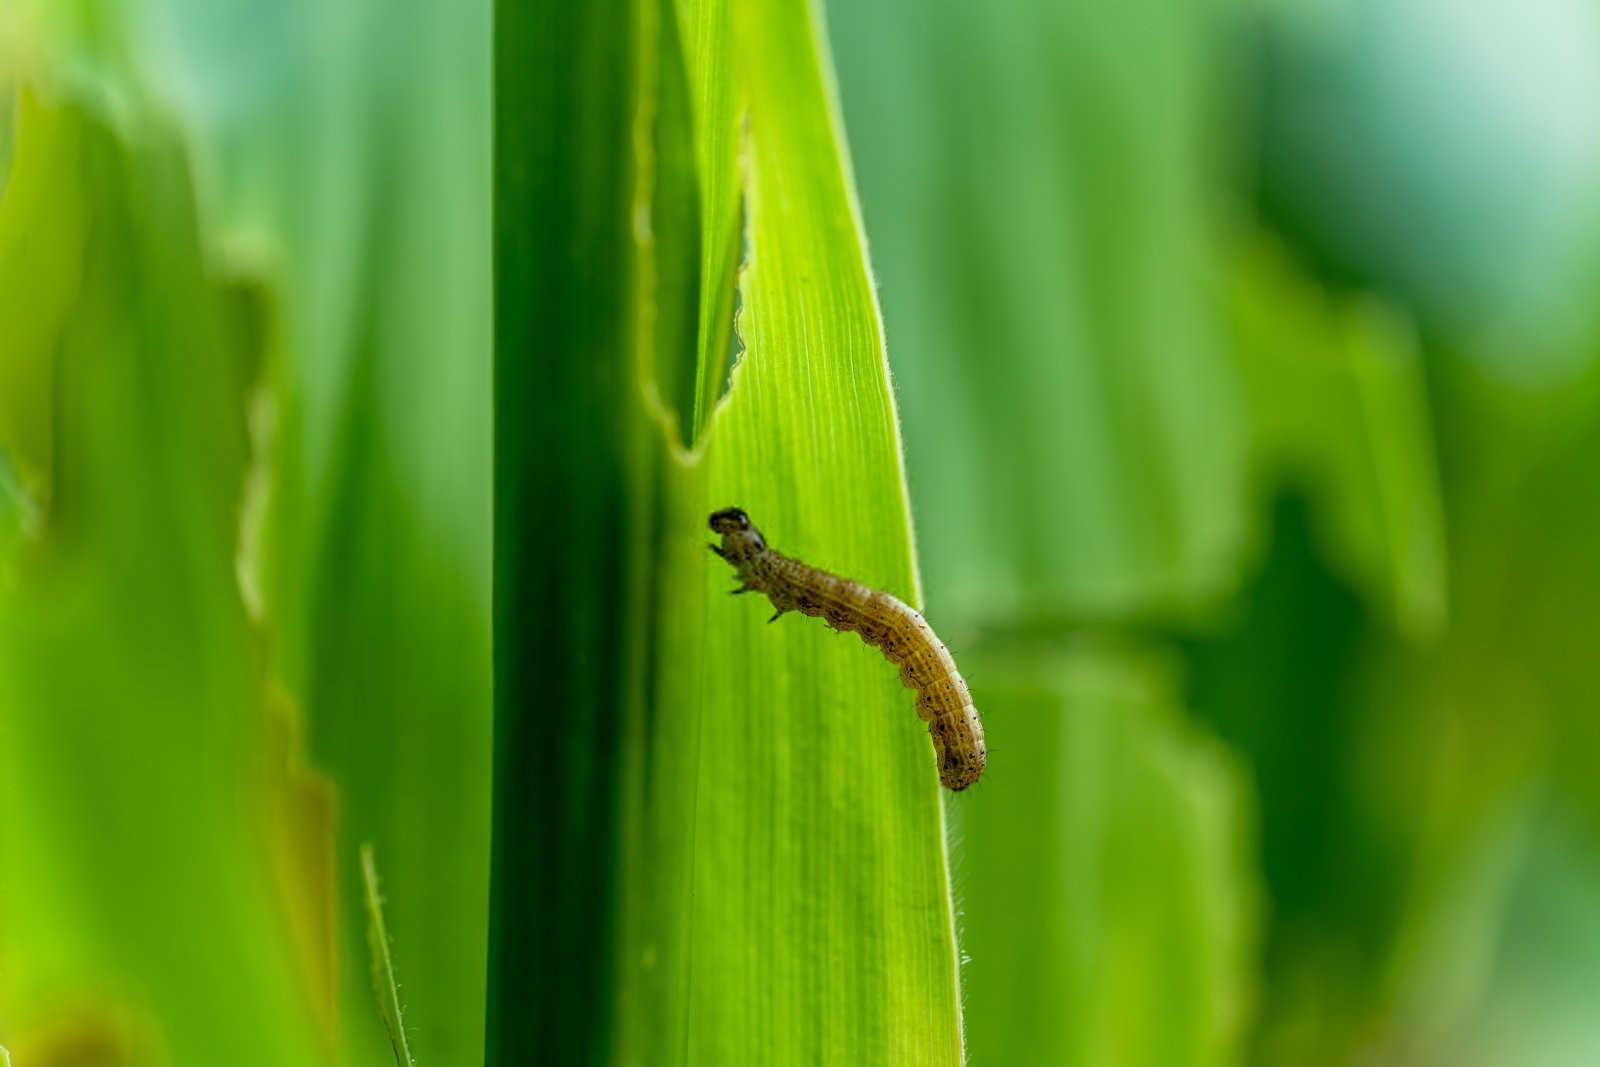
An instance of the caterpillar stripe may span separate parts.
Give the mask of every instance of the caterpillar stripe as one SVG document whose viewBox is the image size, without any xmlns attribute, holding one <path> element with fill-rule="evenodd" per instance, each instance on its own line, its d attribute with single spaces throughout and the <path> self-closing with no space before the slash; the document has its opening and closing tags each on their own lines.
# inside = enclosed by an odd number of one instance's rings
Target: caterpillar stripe
<svg viewBox="0 0 1600 1067">
<path fill-rule="evenodd" d="M 886 658 L 899 667 L 902 683 L 917 692 L 918 716 L 928 722 L 942 785 L 956 792 L 977 781 L 985 766 L 986 750 L 981 722 L 967 687 L 949 653 L 920 614 L 895 597 L 810 566 L 771 550 L 743 510 L 731 507 L 711 514 L 709 528 L 722 535 L 722 545 L 711 545 L 711 550 L 735 567 L 743 584 L 733 593 L 764 592 L 776 610 L 769 622 L 792 610 L 822 618 L 836 630 L 857 632 L 868 645 L 880 648 Z"/>
</svg>

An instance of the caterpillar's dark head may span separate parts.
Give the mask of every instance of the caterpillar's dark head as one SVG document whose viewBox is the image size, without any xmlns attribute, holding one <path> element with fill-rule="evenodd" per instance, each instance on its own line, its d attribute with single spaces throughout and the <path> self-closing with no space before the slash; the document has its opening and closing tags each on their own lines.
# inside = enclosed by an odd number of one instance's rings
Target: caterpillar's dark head
<svg viewBox="0 0 1600 1067">
<path fill-rule="evenodd" d="M 748 516 L 742 509 L 735 507 L 730 507 L 712 513 L 709 522 L 710 528 L 715 532 L 725 534 L 749 530 L 753 527 Z"/>
<path fill-rule="evenodd" d="M 746 513 L 741 508 L 729 507 L 712 513 L 709 520 L 710 529 L 722 535 L 721 556 L 731 561 L 749 557 L 766 551 L 766 544 L 760 531 L 754 527 Z"/>
</svg>

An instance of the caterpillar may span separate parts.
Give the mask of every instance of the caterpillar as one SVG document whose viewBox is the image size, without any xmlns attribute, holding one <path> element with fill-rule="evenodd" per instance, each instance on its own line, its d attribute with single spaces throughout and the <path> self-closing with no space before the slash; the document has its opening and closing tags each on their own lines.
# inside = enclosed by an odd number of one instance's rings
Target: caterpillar
<svg viewBox="0 0 1600 1067">
<path fill-rule="evenodd" d="M 821 616 L 834 630 L 857 632 L 866 644 L 880 648 L 884 656 L 899 667 L 901 682 L 918 693 L 918 716 L 929 724 L 942 786 L 958 792 L 976 782 L 985 767 L 986 750 L 982 726 L 968 689 L 947 649 L 918 612 L 892 595 L 821 570 L 771 550 L 746 513 L 737 507 L 715 511 L 708 522 L 712 531 L 721 534 L 722 543 L 709 545 L 713 552 L 736 568 L 742 583 L 733 593 L 764 592 L 776 610 L 769 623 L 795 609 L 808 616 Z"/>
</svg>

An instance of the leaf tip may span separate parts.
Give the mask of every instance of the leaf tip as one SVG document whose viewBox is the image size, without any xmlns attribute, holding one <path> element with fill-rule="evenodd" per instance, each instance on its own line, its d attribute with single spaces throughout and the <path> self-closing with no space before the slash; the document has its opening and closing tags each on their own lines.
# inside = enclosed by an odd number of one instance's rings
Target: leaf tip
<svg viewBox="0 0 1600 1067">
<path fill-rule="evenodd" d="M 403 1017 L 383 913 L 373 847 L 369 841 L 359 846 L 364 892 L 364 902 L 368 923 L 368 937 L 372 960 L 372 975 L 380 1016 L 387 1031 L 398 1067 L 415 1067 L 405 1035 Z"/>
</svg>

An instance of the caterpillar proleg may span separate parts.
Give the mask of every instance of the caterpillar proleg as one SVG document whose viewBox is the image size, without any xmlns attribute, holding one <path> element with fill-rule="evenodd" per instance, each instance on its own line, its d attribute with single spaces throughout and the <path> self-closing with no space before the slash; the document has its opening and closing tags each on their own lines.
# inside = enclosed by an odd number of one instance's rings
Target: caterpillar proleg
<svg viewBox="0 0 1600 1067">
<path fill-rule="evenodd" d="M 977 781 L 985 766 L 986 750 L 981 721 L 952 657 L 920 614 L 892 595 L 821 570 L 771 550 L 743 509 L 725 508 L 710 515 L 709 527 L 723 537 L 721 545 L 711 545 L 711 550 L 735 567 L 743 584 L 734 593 L 763 592 L 776 610 L 770 622 L 793 610 L 819 617 L 836 630 L 856 632 L 899 668 L 902 683 L 917 692 L 918 716 L 927 721 L 935 750 L 941 785 L 958 792 Z"/>
</svg>

